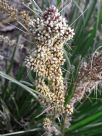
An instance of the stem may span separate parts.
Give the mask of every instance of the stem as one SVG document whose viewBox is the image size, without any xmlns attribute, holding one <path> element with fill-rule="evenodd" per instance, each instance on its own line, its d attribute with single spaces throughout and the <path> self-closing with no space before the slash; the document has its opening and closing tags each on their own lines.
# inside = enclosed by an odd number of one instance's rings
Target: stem
<svg viewBox="0 0 102 136">
<path fill-rule="evenodd" d="M 62 136 L 64 136 L 64 130 L 65 126 L 66 114 L 64 114 L 63 119 L 63 121 L 61 127 Z"/>
</svg>

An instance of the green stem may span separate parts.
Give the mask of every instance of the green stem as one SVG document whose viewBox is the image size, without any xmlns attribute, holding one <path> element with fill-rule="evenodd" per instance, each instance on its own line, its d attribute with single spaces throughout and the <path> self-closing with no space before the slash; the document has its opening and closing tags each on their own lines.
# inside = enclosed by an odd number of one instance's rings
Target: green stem
<svg viewBox="0 0 102 136">
<path fill-rule="evenodd" d="M 61 127 L 62 136 L 66 135 L 65 134 L 65 122 L 67 117 L 66 113 L 64 113 L 63 120 Z"/>
</svg>

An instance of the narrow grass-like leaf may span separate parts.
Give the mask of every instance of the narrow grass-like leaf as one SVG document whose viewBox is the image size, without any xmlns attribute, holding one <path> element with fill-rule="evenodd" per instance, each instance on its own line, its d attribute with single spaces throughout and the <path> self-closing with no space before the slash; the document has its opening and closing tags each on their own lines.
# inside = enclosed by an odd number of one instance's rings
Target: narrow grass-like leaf
<svg viewBox="0 0 102 136">
<path fill-rule="evenodd" d="M 18 135 L 19 136 L 20 134 L 31 133 L 29 132 L 39 131 L 41 129 L 39 128 L 34 128 L 36 129 L 32 129 L 23 131 L 14 132 L 6 134 L 1 134 L 0 136 L 13 136 Z"/>
<path fill-rule="evenodd" d="M 40 94 L 38 92 L 28 87 L 28 86 L 25 85 L 16 80 L 3 72 L 4 72 L 0 71 L 0 76 L 2 76 L 3 78 L 7 79 L 13 83 L 17 84 L 17 85 L 19 85 L 20 87 L 24 88 L 27 92 L 29 92 L 31 95 L 33 95 L 35 98 L 38 98 L 36 94 Z M 35 93 L 37 93 L 35 94 Z"/>
<path fill-rule="evenodd" d="M 97 113 L 95 113 L 95 114 L 88 117 L 82 120 L 76 124 L 72 126 L 68 129 L 64 130 L 67 132 L 68 131 L 72 131 L 84 126 L 87 125 L 96 120 L 100 117 L 102 117 L 102 111 L 101 111 Z"/>
</svg>

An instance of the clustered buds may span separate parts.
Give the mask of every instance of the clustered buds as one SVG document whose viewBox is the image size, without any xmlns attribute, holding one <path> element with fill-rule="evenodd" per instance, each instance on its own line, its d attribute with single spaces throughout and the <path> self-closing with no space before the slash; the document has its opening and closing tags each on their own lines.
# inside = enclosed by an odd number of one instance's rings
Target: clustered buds
<svg viewBox="0 0 102 136">
<path fill-rule="evenodd" d="M 0 0 L 0 10 L 5 12 L 11 16 L 14 20 L 17 18 L 17 11 L 14 7 L 10 6 L 9 5 L 7 1 L 8 0 Z"/>
<path fill-rule="evenodd" d="M 63 65 L 65 60 L 64 61 L 63 49 L 64 43 L 73 38 L 74 32 L 74 30 L 69 27 L 66 22 L 65 18 L 62 17 L 56 8 L 57 7 L 52 6 L 43 13 L 41 17 L 34 20 L 31 20 L 29 23 L 29 29 L 33 36 L 34 44 L 35 42 L 34 49 L 30 55 L 26 58 L 25 63 L 27 67 L 36 72 L 38 76 L 38 80 L 36 85 L 36 89 L 44 96 L 44 98 L 40 98 L 41 104 L 42 104 L 46 107 L 50 107 L 50 109 L 48 113 L 48 116 L 52 118 L 61 115 L 65 112 L 66 112 L 64 107 L 65 89 L 63 81 L 63 77 L 61 69 L 61 65 Z M 47 85 L 45 81 L 46 80 L 48 81 Z M 72 112 L 68 109 L 69 111 L 67 112 Z"/>
<path fill-rule="evenodd" d="M 9 14 L 10 19 L 13 21 L 19 21 L 19 19 L 21 23 L 22 21 L 23 25 L 28 26 L 28 23 L 30 19 L 30 17 L 26 11 L 18 11 L 15 7 L 11 6 L 7 0 L 0 0 L 0 11 L 1 11 L 7 14 L 8 16 Z"/>
</svg>

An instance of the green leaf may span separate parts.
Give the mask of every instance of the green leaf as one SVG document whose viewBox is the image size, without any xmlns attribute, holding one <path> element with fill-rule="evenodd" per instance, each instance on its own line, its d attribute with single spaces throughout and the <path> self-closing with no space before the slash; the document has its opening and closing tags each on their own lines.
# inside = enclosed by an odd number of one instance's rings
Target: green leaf
<svg viewBox="0 0 102 136">
<path fill-rule="evenodd" d="M 12 82 L 13 83 L 17 84 L 18 85 L 24 89 L 32 95 L 37 99 L 38 99 L 37 95 L 35 94 L 40 94 L 38 92 L 32 89 L 25 85 L 21 83 L 15 79 L 4 73 L 5 72 L 0 71 L 0 76 Z"/>
<path fill-rule="evenodd" d="M 34 128 L 36 129 L 32 129 L 23 131 L 14 132 L 5 134 L 1 134 L 0 136 L 11 136 L 14 135 L 12 136 L 23 134 L 32 132 L 41 130 L 38 128 Z"/>
<path fill-rule="evenodd" d="M 102 111 L 101 111 L 97 113 L 95 113 L 95 114 L 88 117 L 75 124 L 68 129 L 65 130 L 66 134 L 68 131 L 73 131 L 83 127 L 86 125 L 87 125 L 101 117 L 102 117 Z"/>
</svg>

